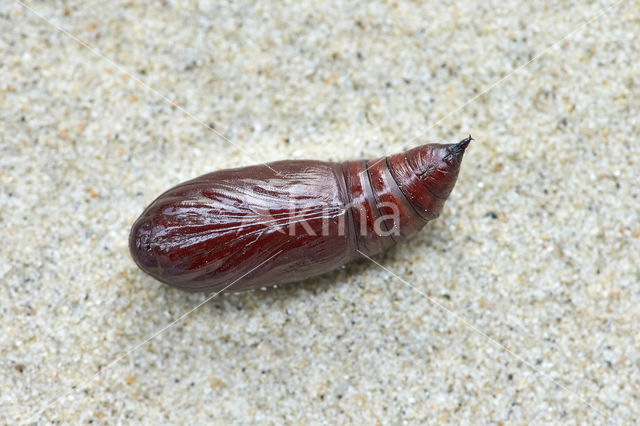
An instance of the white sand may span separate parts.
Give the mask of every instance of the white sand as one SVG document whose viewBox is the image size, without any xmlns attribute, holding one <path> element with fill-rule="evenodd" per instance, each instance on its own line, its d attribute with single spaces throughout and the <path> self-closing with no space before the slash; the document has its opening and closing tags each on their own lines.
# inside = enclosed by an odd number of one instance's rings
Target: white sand
<svg viewBox="0 0 640 426">
<path fill-rule="evenodd" d="M 625 0 L 591 23 L 607 2 L 573 2 L 551 7 L 545 2 L 392 2 L 346 6 L 339 2 L 292 1 L 285 4 L 242 2 L 70 1 L 29 3 L 47 22 L 14 1 L 0 3 L 0 301 L 0 422 L 139 423 L 447 423 L 630 423 L 640 417 L 640 128 L 640 1 Z M 167 288 L 138 270 L 127 252 L 128 229 L 142 209 L 162 191 L 181 181 L 215 169 L 287 158 L 339 160 L 386 155 L 429 141 L 455 142 L 470 133 L 476 138 L 467 153 L 458 183 L 441 217 L 411 241 L 376 258 L 390 273 L 366 260 L 320 278 L 274 290 L 216 298 L 159 335 L 155 334 L 207 297 Z M 118 69 L 54 27 L 62 27 L 116 63 Z M 153 91 L 126 77 L 125 71 L 145 81 Z M 228 143 L 206 128 L 208 122 L 229 139 Z M 186 112 L 172 106 L 158 94 L 177 102 Z"/>
</svg>

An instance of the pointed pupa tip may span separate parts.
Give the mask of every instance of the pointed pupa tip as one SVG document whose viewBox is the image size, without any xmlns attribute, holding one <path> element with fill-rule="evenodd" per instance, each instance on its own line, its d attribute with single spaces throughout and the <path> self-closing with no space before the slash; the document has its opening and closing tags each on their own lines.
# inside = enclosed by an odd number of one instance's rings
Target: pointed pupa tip
<svg viewBox="0 0 640 426">
<path fill-rule="evenodd" d="M 469 136 L 461 141 L 457 144 L 455 146 L 458 150 L 463 151 L 464 151 L 471 141 L 474 140 L 470 134 Z"/>
<path fill-rule="evenodd" d="M 463 154 L 470 142 L 475 139 L 473 139 L 470 134 L 468 137 L 462 140 L 458 143 L 456 144 L 452 144 L 449 148 L 450 153 L 456 156 Z"/>
</svg>

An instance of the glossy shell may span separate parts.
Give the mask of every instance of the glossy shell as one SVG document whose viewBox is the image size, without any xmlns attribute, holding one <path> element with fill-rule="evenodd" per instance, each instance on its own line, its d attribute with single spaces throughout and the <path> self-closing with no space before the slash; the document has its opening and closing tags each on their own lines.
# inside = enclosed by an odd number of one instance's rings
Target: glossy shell
<svg viewBox="0 0 640 426">
<path fill-rule="evenodd" d="M 457 144 L 445 145 L 436 144 L 424 145 L 403 153 L 371 161 L 362 160 L 339 163 L 304 160 L 290 160 L 213 172 L 178 185 L 162 194 L 145 210 L 132 227 L 129 242 L 132 257 L 143 271 L 168 284 L 189 291 L 239 291 L 300 280 L 329 271 L 364 254 L 374 255 L 420 230 L 428 221 L 437 217 L 455 183 L 464 151 L 470 141 L 470 137 Z"/>
</svg>

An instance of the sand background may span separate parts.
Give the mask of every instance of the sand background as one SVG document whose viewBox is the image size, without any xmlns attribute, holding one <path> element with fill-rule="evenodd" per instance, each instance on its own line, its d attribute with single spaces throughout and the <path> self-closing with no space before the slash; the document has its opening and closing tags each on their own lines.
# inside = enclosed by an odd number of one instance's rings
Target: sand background
<svg viewBox="0 0 640 426">
<path fill-rule="evenodd" d="M 397 2 L 31 1 L 0 3 L 0 356 L 0 423 L 28 422 L 95 423 L 388 423 L 631 423 L 640 416 L 640 141 L 640 1 L 575 1 Z M 273 290 L 214 298 L 169 328 L 166 327 L 208 297 L 170 289 L 142 273 L 130 259 L 127 246 L 129 228 L 142 209 L 161 192 L 179 182 L 215 169 L 289 158 L 336 160 L 379 157 L 430 142 L 455 142 L 471 133 L 476 139 L 467 152 L 457 185 L 441 217 L 408 242 L 375 259 L 387 270 L 365 260 L 319 278 Z"/>
</svg>

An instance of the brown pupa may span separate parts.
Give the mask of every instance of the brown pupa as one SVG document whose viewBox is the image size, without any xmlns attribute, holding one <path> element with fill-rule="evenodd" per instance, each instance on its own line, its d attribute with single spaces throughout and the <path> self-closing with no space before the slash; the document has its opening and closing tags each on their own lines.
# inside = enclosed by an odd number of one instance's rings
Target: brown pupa
<svg viewBox="0 0 640 426">
<path fill-rule="evenodd" d="M 370 161 L 359 160 L 340 163 L 309 160 L 288 160 L 212 172 L 175 186 L 161 195 L 147 207 L 131 228 L 129 243 L 131 255 L 141 269 L 161 281 L 187 291 L 240 291 L 300 280 L 327 272 L 354 259 L 374 255 L 416 233 L 429 221 L 438 217 L 456 181 L 464 151 L 473 138 L 469 137 L 456 144 L 428 144 L 394 155 Z"/>
</svg>

